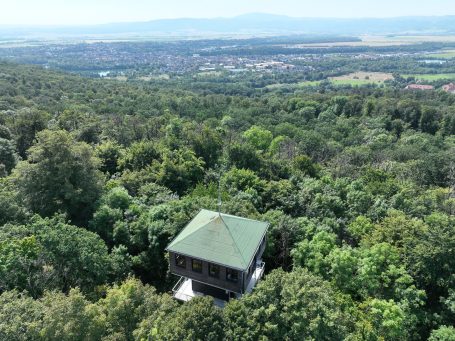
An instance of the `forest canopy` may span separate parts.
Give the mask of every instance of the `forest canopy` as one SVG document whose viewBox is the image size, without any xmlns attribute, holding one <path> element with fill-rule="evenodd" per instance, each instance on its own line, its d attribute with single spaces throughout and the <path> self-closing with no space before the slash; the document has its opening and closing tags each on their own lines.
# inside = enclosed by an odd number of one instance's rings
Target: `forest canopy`
<svg viewBox="0 0 455 341">
<path fill-rule="evenodd" d="M 347 88 L 289 93 L 222 94 L 185 86 L 158 87 L 148 83 L 89 79 L 30 66 L 0 63 L 0 340 L 349 340 L 455 340 L 455 96 L 439 91 L 415 92 L 383 87 Z M 169 273 L 166 246 L 201 208 L 217 209 L 218 186 L 221 190 L 223 212 L 270 222 L 264 259 L 267 273 L 253 292 L 218 309 L 210 297 L 197 298 L 181 305 L 168 294 L 177 279 Z"/>
</svg>

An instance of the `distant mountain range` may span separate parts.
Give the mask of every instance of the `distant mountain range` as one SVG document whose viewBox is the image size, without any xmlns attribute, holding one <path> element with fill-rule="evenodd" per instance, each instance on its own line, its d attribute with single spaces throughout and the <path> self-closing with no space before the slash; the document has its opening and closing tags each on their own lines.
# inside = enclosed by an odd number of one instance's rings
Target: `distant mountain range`
<svg viewBox="0 0 455 341">
<path fill-rule="evenodd" d="M 169 19 L 144 22 L 120 23 L 86 26 L 44 26 L 36 27 L 14 26 L 0 26 L 0 39 L 13 38 L 64 37 L 89 37 L 104 36 L 127 37 L 142 37 L 153 36 L 176 37 L 228 35 L 267 35 L 316 34 L 351 35 L 370 34 L 399 35 L 414 34 L 439 34 L 444 35 L 455 34 L 455 16 L 429 17 L 366 18 L 358 19 L 314 18 L 298 18 L 268 14 L 247 14 L 231 18 L 195 19 Z"/>
</svg>

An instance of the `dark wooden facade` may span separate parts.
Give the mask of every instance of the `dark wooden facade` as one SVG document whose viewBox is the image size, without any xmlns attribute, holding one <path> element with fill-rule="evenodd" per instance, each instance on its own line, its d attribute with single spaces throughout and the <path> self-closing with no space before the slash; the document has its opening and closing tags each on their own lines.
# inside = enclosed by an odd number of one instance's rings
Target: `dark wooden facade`
<svg viewBox="0 0 455 341">
<path fill-rule="evenodd" d="M 189 256 L 177 254 L 173 252 L 169 252 L 170 272 L 176 275 L 191 279 L 198 282 L 193 285 L 193 290 L 211 295 L 210 294 L 209 290 L 204 289 L 204 285 L 207 285 L 227 291 L 236 293 L 243 294 L 256 268 L 256 262 L 261 259 L 264 251 L 266 242 L 264 237 L 248 269 L 243 271 L 232 269 L 222 265 L 217 264 L 219 271 L 218 276 L 209 275 L 209 267 L 212 263 L 206 260 L 197 259 Z M 193 259 L 202 263 L 202 267 L 201 271 L 197 271 L 193 270 Z M 227 273 L 228 271 L 237 273 L 237 281 L 228 280 Z M 183 259 L 180 257 L 185 257 L 184 267 L 180 262 L 180 267 L 178 264 L 178 259 Z M 212 295 L 213 296 L 220 296 L 218 295 Z"/>
</svg>

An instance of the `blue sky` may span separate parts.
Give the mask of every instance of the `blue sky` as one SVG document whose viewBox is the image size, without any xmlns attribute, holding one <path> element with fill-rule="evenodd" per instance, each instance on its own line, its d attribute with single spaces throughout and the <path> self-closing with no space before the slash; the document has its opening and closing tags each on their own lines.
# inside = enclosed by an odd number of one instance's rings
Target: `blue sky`
<svg viewBox="0 0 455 341">
<path fill-rule="evenodd" d="M 198 17 L 228 17 L 251 12 L 259 12 L 279 14 L 301 17 L 385 17 L 423 15 L 455 15 L 455 0 L 429 0 L 425 1 L 417 0 L 0 0 L 0 24 L 8 25 L 23 24 L 58 25 L 89 24 L 134 21 L 144 21 L 163 18 Z"/>
</svg>

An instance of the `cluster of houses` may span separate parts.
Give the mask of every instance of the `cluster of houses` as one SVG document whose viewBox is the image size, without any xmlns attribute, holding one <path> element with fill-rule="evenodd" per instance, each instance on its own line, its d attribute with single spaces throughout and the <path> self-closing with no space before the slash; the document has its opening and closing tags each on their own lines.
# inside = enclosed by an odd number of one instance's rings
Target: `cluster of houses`
<svg viewBox="0 0 455 341">
<path fill-rule="evenodd" d="M 235 59 L 230 58 L 225 61 L 229 64 L 219 63 L 207 62 L 203 65 L 199 67 L 199 71 L 207 72 L 211 71 L 226 70 L 234 72 L 251 70 L 252 71 L 286 71 L 293 70 L 297 67 L 295 65 L 281 61 L 255 61 L 242 58 Z M 311 67 L 300 67 L 300 71 L 311 69 Z"/>
<path fill-rule="evenodd" d="M 410 84 L 404 89 L 409 90 L 434 90 L 434 86 L 430 85 L 414 84 Z"/>
<path fill-rule="evenodd" d="M 451 84 L 444 85 L 442 88 L 443 91 L 450 93 L 455 94 L 455 84 L 453 83 L 449 83 Z"/>
<path fill-rule="evenodd" d="M 410 84 L 404 89 L 411 90 L 420 90 L 424 91 L 433 90 L 435 89 L 435 87 L 431 85 L 415 84 Z M 446 92 L 448 93 L 455 94 L 455 84 L 453 83 L 443 85 L 441 89 Z"/>
</svg>

